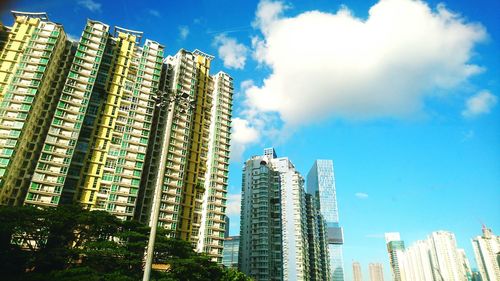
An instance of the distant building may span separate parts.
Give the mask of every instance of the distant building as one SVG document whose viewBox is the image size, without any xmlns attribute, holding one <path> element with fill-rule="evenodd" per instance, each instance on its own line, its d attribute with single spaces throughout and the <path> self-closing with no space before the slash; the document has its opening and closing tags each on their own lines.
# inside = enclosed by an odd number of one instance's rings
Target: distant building
<svg viewBox="0 0 500 281">
<path fill-rule="evenodd" d="M 227 216 L 225 216 L 225 232 L 224 237 L 227 238 L 229 237 L 230 222 L 230 218 Z"/>
<path fill-rule="evenodd" d="M 403 273 L 404 280 L 434 280 L 433 270 L 430 256 L 429 254 L 430 250 L 429 245 L 426 240 L 419 240 L 405 250 L 404 254 L 399 255 L 400 260 L 399 261 L 404 272 Z"/>
<path fill-rule="evenodd" d="M 390 233 L 385 233 L 385 237 L 390 263 L 392 275 L 394 281 L 402 281 L 399 262 L 398 257 L 405 248 L 404 243 L 400 238 L 400 234 L 397 232 Z"/>
<path fill-rule="evenodd" d="M 361 266 L 359 262 L 353 262 L 352 266 L 353 268 L 353 281 L 362 281 L 362 273 Z"/>
<path fill-rule="evenodd" d="M 225 238 L 224 245 L 223 255 L 222 260 L 222 264 L 227 267 L 230 268 L 237 268 L 238 266 L 239 244 L 240 240 L 240 236 L 229 236 Z"/>
<path fill-rule="evenodd" d="M 490 229 L 483 225 L 482 231 L 484 235 L 475 237 L 472 241 L 472 245 L 474 250 L 476 262 L 478 267 L 479 274 L 483 281 L 500 281 L 500 264 L 499 260 L 500 254 L 500 236 L 494 235 Z"/>
<path fill-rule="evenodd" d="M 446 280 L 467 281 L 468 279 L 465 270 L 463 258 L 458 251 L 454 234 L 447 231 L 439 231 L 431 233 L 427 240 L 430 248 L 431 262 L 435 279 L 438 280 Z"/>
<path fill-rule="evenodd" d="M 333 160 L 316 160 L 309 172 L 307 178 L 307 191 L 315 197 L 318 203 L 320 211 L 326 222 L 329 260 L 329 264 L 331 280 L 336 281 L 344 281 L 343 255 L 342 251 L 343 239 L 343 229 L 339 225 L 339 217 L 337 204 Z"/>
<path fill-rule="evenodd" d="M 388 243 L 388 249 L 390 249 L 391 265 L 394 275 L 399 277 L 401 281 L 446 281 L 450 280 L 457 281 L 467 281 L 472 280 L 472 274 L 469 262 L 463 249 L 457 248 L 455 237 L 453 233 L 446 231 L 437 231 L 430 234 L 427 239 L 418 241 L 404 250 L 403 243 L 399 236 L 394 234 L 386 236 Z"/>
<path fill-rule="evenodd" d="M 383 274 L 383 268 L 382 264 L 378 263 L 370 263 L 369 266 L 369 270 L 370 280 L 373 281 L 384 281 Z"/>
</svg>

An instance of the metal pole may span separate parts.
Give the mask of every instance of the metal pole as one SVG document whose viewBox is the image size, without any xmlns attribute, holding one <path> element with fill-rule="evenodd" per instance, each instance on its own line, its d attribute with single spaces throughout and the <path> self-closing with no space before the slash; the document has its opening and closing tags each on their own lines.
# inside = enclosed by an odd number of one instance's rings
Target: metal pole
<svg viewBox="0 0 500 281">
<path fill-rule="evenodd" d="M 149 281 L 150 279 L 151 269 L 153 260 L 154 250 L 154 246 L 155 242 L 159 216 L 161 201 L 161 197 L 164 177 L 167 152 L 170 138 L 171 128 L 173 120 L 176 98 L 171 98 L 169 103 L 167 106 L 168 113 L 167 118 L 166 130 L 162 143 L 160 151 L 160 159 L 159 172 L 156 178 L 155 185 L 155 190 L 153 202 L 153 212 L 151 220 L 151 229 L 147 248 L 145 266 L 144 268 L 143 281 Z M 162 106 L 161 102 L 159 106 Z"/>
</svg>

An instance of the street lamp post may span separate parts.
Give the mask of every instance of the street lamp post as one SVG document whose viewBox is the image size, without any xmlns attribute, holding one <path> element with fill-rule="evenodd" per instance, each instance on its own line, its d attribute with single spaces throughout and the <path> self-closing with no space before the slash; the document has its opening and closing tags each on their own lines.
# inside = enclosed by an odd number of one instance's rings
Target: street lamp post
<svg viewBox="0 0 500 281">
<path fill-rule="evenodd" d="M 155 189 L 152 207 L 151 228 L 146 252 L 144 272 L 143 277 L 143 281 L 149 281 L 154 254 L 154 247 L 158 223 L 161 201 L 161 196 L 164 179 L 166 160 L 172 125 L 176 104 L 179 108 L 180 113 L 187 113 L 190 108 L 194 108 L 195 102 L 193 98 L 188 93 L 178 93 L 172 94 L 168 97 L 166 97 L 166 93 L 162 91 L 159 91 L 157 97 L 157 106 L 161 108 L 167 107 L 167 123 L 165 127 L 165 133 L 163 136 L 160 151 L 160 159 L 159 172 L 157 175 L 155 182 Z"/>
</svg>

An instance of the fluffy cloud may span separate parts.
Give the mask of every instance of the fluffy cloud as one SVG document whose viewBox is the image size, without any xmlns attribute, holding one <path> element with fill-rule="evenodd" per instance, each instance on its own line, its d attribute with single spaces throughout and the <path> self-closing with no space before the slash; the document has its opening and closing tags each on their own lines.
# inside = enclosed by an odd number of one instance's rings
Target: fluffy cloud
<svg viewBox="0 0 500 281">
<path fill-rule="evenodd" d="M 486 33 L 481 25 L 467 22 L 458 15 L 449 11 L 441 4 L 433 11 L 425 2 L 408 0 L 382 0 L 369 9 L 369 17 L 365 20 L 354 17 L 346 7 L 334 14 L 316 11 L 305 12 L 294 17 L 285 17 L 281 14 L 288 7 L 282 2 L 261 1 L 258 7 L 254 24 L 262 33 L 262 37 L 252 38 L 253 56 L 258 62 L 270 68 L 271 73 L 263 82 L 248 88 L 245 92 L 247 108 L 254 112 L 276 112 L 287 125 L 303 124 L 331 116 L 355 119 L 386 117 L 403 117 L 422 111 L 424 99 L 432 94 L 434 90 L 450 89 L 462 83 L 469 77 L 482 71 L 481 67 L 469 63 L 475 45 L 485 39 Z"/>
<path fill-rule="evenodd" d="M 231 147 L 231 161 L 237 162 L 241 162 L 242 155 L 247 146 L 251 144 L 256 142 L 260 136 L 259 131 L 254 127 L 250 126 L 249 121 L 247 120 L 236 117 L 232 121 Z"/>
<path fill-rule="evenodd" d="M 482 114 L 486 114 L 490 112 L 492 108 L 497 104 L 498 98 L 494 95 L 487 91 L 482 91 L 469 98 L 466 102 L 466 108 L 462 112 L 462 116 L 469 118 L 477 116 Z"/>
<path fill-rule="evenodd" d="M 356 195 L 355 196 L 360 199 L 365 199 L 369 197 L 370 196 L 366 193 L 362 192 L 358 192 L 354 194 Z"/>
<path fill-rule="evenodd" d="M 238 216 L 240 215 L 241 205 L 241 194 L 229 194 L 227 200 L 228 198 L 227 202 L 226 207 L 227 205 L 226 211 L 226 215 L 229 216 Z"/>
<path fill-rule="evenodd" d="M 102 10 L 102 4 L 92 0 L 79 0 L 78 3 L 78 4 L 92 12 L 101 12 Z"/>
<path fill-rule="evenodd" d="M 189 34 L 190 31 L 188 26 L 180 26 L 178 27 L 179 31 L 179 35 L 181 40 L 185 40 Z"/>
<path fill-rule="evenodd" d="M 218 56 L 223 60 L 224 66 L 228 68 L 239 69 L 243 69 L 245 65 L 246 59 L 248 53 L 248 49 L 244 44 L 238 43 L 236 39 L 228 37 L 224 34 L 220 34 L 214 38 L 214 44 L 218 49 Z"/>
</svg>

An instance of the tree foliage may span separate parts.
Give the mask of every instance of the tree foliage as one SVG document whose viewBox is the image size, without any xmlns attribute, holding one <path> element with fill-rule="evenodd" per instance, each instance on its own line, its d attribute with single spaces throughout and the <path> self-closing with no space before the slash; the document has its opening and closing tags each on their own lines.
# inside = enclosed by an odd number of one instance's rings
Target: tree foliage
<svg viewBox="0 0 500 281">
<path fill-rule="evenodd" d="M 70 205 L 55 208 L 41 209 L 30 207 L 0 207 L 0 275 L 3 280 L 12 280 L 43 281 L 50 280 L 73 281 L 81 280 L 98 281 L 128 281 L 141 280 L 143 271 L 143 261 L 150 228 L 136 221 L 122 221 L 106 212 L 82 210 L 79 206 Z M 250 279 L 240 272 L 232 269 L 227 270 L 212 262 L 208 256 L 194 252 L 190 242 L 168 238 L 165 231 L 159 230 L 155 247 L 155 263 L 168 265 L 166 271 L 153 271 L 150 279 L 160 281 L 187 280 L 191 281 L 202 280 L 245 281 Z"/>
</svg>

